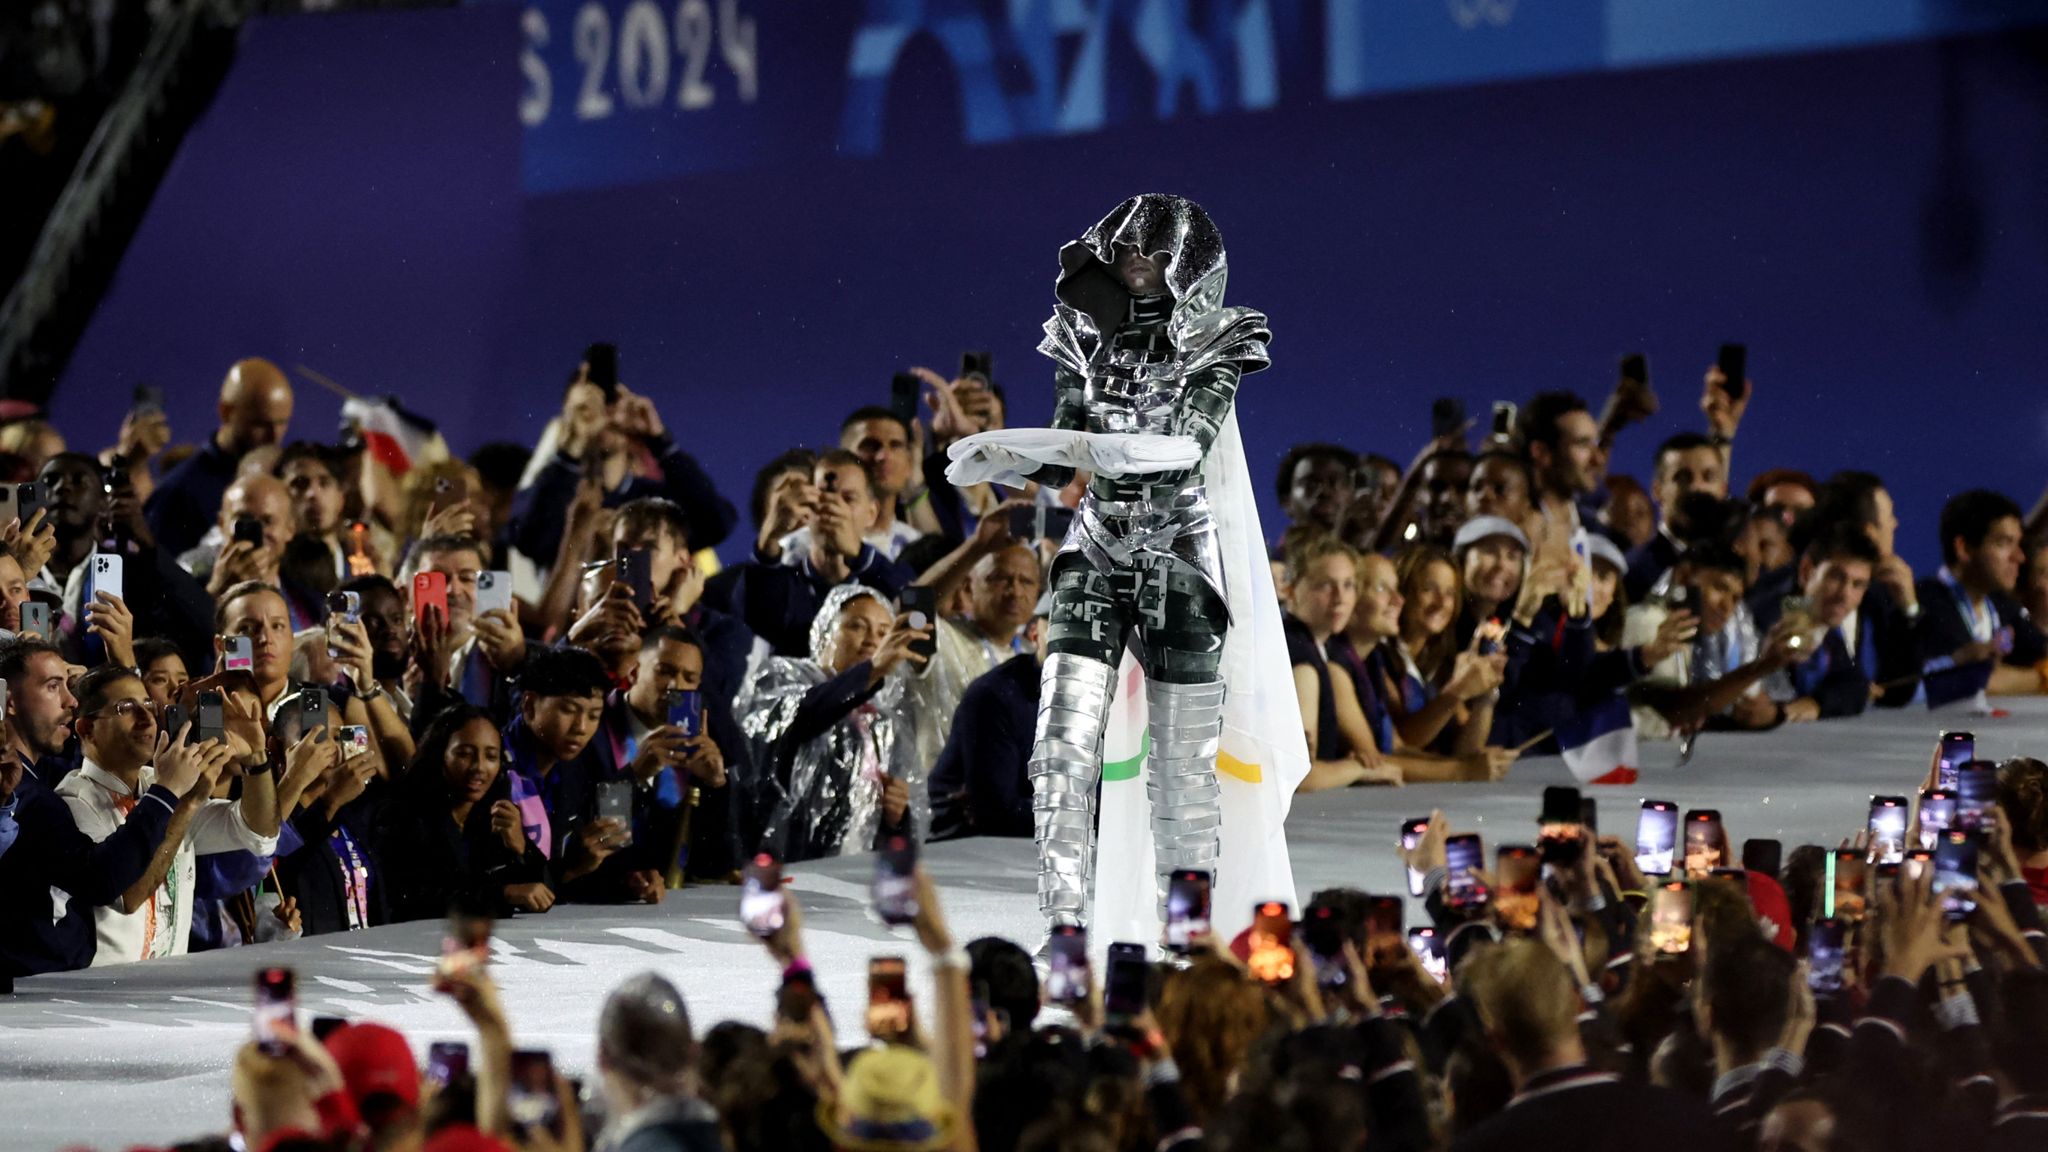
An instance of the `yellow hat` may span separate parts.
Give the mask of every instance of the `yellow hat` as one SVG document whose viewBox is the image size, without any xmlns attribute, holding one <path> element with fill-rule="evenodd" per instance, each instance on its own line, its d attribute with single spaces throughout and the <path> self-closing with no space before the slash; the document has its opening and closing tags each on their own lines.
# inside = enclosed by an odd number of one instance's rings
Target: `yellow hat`
<svg viewBox="0 0 2048 1152">
<path fill-rule="evenodd" d="M 839 1147 L 857 1152 L 919 1152 L 949 1147 L 954 1139 L 956 1118 L 944 1099 L 932 1059 L 918 1050 L 901 1046 L 887 1046 L 860 1053 L 849 1066 L 837 1103 L 822 1101 L 817 1114 L 822 1131 Z"/>
</svg>

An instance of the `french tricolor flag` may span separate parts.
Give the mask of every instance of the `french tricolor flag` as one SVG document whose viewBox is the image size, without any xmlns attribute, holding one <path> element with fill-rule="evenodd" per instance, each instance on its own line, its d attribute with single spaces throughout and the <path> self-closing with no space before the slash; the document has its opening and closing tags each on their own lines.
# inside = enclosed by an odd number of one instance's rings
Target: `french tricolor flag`
<svg viewBox="0 0 2048 1152">
<path fill-rule="evenodd" d="M 351 397 L 343 403 L 343 417 L 361 433 L 368 455 L 397 479 L 401 479 L 417 464 L 431 458 L 431 447 L 438 434 L 431 422 L 403 408 L 395 398 L 369 398 Z"/>
<path fill-rule="evenodd" d="M 1557 724 L 1554 732 L 1566 766 L 1580 783 L 1626 785 L 1637 781 L 1638 741 L 1626 697 L 1615 693 L 1583 712 Z"/>
</svg>

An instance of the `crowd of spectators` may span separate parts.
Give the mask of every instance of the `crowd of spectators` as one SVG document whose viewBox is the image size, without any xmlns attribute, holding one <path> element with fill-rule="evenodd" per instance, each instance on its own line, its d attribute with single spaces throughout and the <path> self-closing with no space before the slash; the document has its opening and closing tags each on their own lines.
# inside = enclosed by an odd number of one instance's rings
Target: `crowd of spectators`
<svg viewBox="0 0 2048 1152">
<path fill-rule="evenodd" d="M 2028 513 L 2000 493 L 1972 489 L 1949 497 L 1935 530 L 1944 565 L 1919 574 L 1894 549 L 1900 526 L 1881 478 L 1849 470 L 1822 481 L 1787 467 L 1759 471 L 1742 496 L 1731 495 L 1732 458 L 1753 383 L 1729 378 L 1718 365 L 1706 371 L 1699 404 L 1706 431 L 1674 434 L 1658 447 L 1649 487 L 1607 469 L 1617 435 L 1658 408 L 1644 380 L 1624 375 L 1598 414 L 1573 392 L 1543 392 L 1522 405 L 1500 402 L 1476 451 L 1463 421 L 1450 421 L 1402 473 L 1388 460 L 1324 442 L 1296 445 L 1281 462 L 1276 492 L 1289 521 L 1272 554 L 1285 600 L 1303 723 L 1316 764 L 1306 787 L 1497 776 L 1520 754 L 1563 752 L 1583 781 L 1628 783 L 1634 767 L 1575 754 L 1617 726 L 1648 740 L 1689 740 L 1702 729 L 1758 730 L 1858 715 L 1873 706 L 1986 707 L 1987 695 L 2037 695 L 2048 689 L 2048 645 L 2037 622 L 2048 609 L 2048 499 Z"/>
<path fill-rule="evenodd" d="M 669 430 L 658 402 L 615 379 L 615 353 L 593 345 L 536 445 L 484 444 L 464 459 L 396 402 L 357 403 L 338 443 L 294 438 L 292 381 L 260 358 L 231 366 L 208 435 L 178 447 L 160 401 L 138 402 L 113 446 L 87 456 L 35 414 L 0 427 L 0 676 L 6 691 L 0 779 L 0 979 L 443 917 L 542 915 L 557 903 L 654 903 L 685 882 L 731 883 L 757 853 L 789 863 L 910 840 L 1031 835 L 1029 757 L 1046 612 L 1043 574 L 1085 486 L 956 489 L 943 478 L 950 443 L 1005 422 L 1004 392 L 984 374 L 918 371 L 922 411 L 856 407 L 822 451 L 793 446 L 754 477 L 748 559 L 722 568 L 712 550 L 740 527 L 739 510 Z M 798 909 L 766 941 L 785 974 L 773 1033 L 729 1023 L 695 1036 L 677 991 L 650 977 L 622 986 L 599 1023 L 606 1148 L 1369 1147 L 1617 1146 L 1674 1130 L 1710 1147 L 1889 1149 L 1903 1133 L 2037 1133 L 2048 1048 L 2033 892 L 2048 889 L 2048 771 L 2007 764 L 1976 918 L 1957 928 L 1923 876 L 1873 891 L 1844 986 L 1813 997 L 1795 963 L 1825 902 L 1805 848 L 1777 876 L 1693 877 L 1689 946 L 1673 950 L 1636 917 L 1658 890 L 1612 837 L 1551 861 L 1532 895 L 1508 877 L 1447 875 L 1442 818 L 1410 850 L 1438 943 L 1417 952 L 1357 891 L 1318 893 L 1290 945 L 1265 928 L 1153 968 L 1136 1009 L 1063 993 L 1042 1027 L 1031 955 L 998 939 L 958 949 L 923 878 L 916 929 L 940 975 L 932 1039 L 870 1048 L 844 1064 L 805 965 Z M 1897 556 L 1891 498 L 1875 475 L 1761 471 L 1742 498 L 1729 496 L 1732 451 L 1752 387 L 1711 369 L 1701 392 L 1706 431 L 1667 440 L 1647 488 L 1606 469 L 1616 435 L 1657 407 L 1644 382 L 1626 376 L 1598 414 L 1569 392 L 1500 407 L 1476 450 L 1463 420 L 1446 420 L 1408 468 L 1333 444 L 1300 444 L 1279 463 L 1278 493 L 1288 521 L 1272 546 L 1312 769 L 1302 788 L 1500 778 L 1523 753 L 1585 754 L 1592 716 L 1653 740 L 2044 691 L 2042 518 L 1984 490 L 1951 497 L 1938 524 L 1944 567 L 1922 576 Z M 487 967 L 439 977 L 480 1028 L 473 1069 L 423 1096 L 402 1038 L 366 1023 L 242 1052 L 235 1075 L 243 1146 L 570 1147 L 599 1130 L 572 1097 L 536 1124 Z M 1246 963 L 1277 945 L 1299 963 Z M 1632 780 L 1622 763 L 1581 779 Z"/>
</svg>

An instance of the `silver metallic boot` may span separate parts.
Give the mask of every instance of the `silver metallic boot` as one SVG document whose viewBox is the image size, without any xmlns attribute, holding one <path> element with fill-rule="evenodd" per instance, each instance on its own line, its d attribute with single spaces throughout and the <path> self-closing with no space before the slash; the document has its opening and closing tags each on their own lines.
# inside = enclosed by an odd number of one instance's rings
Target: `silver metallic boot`
<svg viewBox="0 0 2048 1152">
<path fill-rule="evenodd" d="M 1101 773 L 1101 751 L 1114 669 L 1099 661 L 1064 653 L 1048 655 L 1043 672 L 1034 748 L 1029 769 L 1034 795 L 1035 836 L 1040 855 L 1039 905 L 1051 924 L 1084 925 L 1095 854 L 1094 841 L 1097 788 Z"/>
<path fill-rule="evenodd" d="M 1177 684 L 1148 680 L 1151 744 L 1147 780 L 1151 808 L 1159 906 L 1163 921 L 1168 875 L 1179 868 L 1215 870 L 1220 859 L 1221 793 L 1214 766 L 1220 742 L 1225 685 L 1220 681 L 1202 684 Z"/>
</svg>

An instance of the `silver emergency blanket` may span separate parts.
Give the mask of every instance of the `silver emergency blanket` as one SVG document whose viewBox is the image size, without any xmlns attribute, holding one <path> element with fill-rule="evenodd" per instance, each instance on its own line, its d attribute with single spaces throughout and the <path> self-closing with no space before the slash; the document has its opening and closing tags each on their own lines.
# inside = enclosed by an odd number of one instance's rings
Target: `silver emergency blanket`
<svg viewBox="0 0 2048 1152">
<path fill-rule="evenodd" d="M 882 594 L 864 585 L 844 584 L 830 590 L 811 627 L 811 660 L 770 656 L 742 688 L 735 701 L 735 712 L 759 772 L 760 806 L 769 812 L 762 845 L 787 860 L 809 859 L 869 850 L 880 826 L 882 784 L 892 773 L 910 784 L 914 825 L 921 839 L 929 824 L 928 765 L 917 764 L 899 730 L 904 702 L 903 678 L 891 675 L 876 695 L 800 746 L 789 748 L 783 738 L 796 719 L 806 692 L 834 678 L 828 663 L 835 649 L 841 612 L 848 602 L 863 595 L 889 607 Z"/>
</svg>

